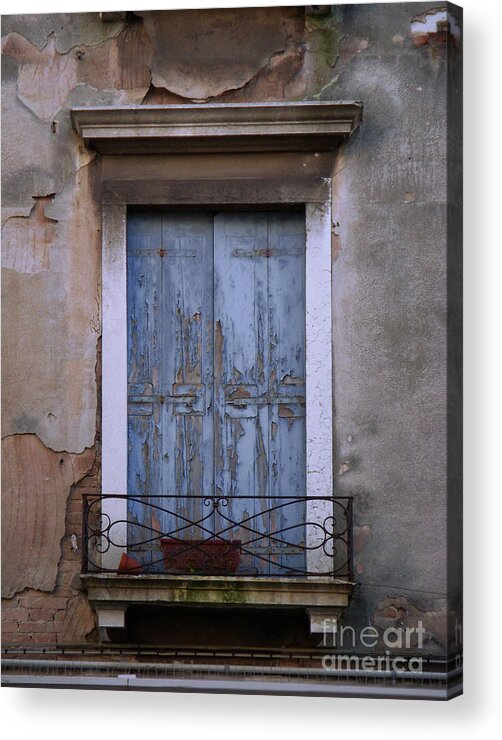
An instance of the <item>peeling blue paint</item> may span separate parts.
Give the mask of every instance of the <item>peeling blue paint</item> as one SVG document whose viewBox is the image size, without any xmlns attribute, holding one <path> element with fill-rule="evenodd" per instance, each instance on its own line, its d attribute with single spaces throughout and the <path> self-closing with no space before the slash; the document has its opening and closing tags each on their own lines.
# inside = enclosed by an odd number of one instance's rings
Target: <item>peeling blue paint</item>
<svg viewBox="0 0 502 740">
<path fill-rule="evenodd" d="M 128 222 L 128 281 L 129 445 L 128 482 L 130 494 L 178 496 L 180 506 L 170 514 L 158 512 L 158 522 L 152 519 L 151 508 L 131 500 L 129 518 L 142 523 L 129 528 L 130 550 L 150 531 L 167 532 L 179 526 L 182 518 L 195 523 L 207 515 L 203 502 L 189 496 L 226 496 L 229 503 L 201 525 L 186 526 L 178 536 L 183 539 L 203 538 L 230 527 L 226 519 L 241 522 L 247 518 L 249 528 L 269 537 L 255 536 L 245 526 L 229 528 L 222 536 L 230 540 L 241 539 L 253 554 L 242 556 L 242 568 L 262 574 L 275 566 L 304 568 L 304 555 L 293 546 L 305 543 L 305 502 L 301 502 L 270 512 L 277 497 L 286 496 L 295 499 L 305 495 L 305 229 L 303 213 L 187 213 L 131 212 Z M 287 528 L 287 532 L 273 539 L 273 532 Z M 252 501 L 241 496 L 261 497 Z"/>
</svg>

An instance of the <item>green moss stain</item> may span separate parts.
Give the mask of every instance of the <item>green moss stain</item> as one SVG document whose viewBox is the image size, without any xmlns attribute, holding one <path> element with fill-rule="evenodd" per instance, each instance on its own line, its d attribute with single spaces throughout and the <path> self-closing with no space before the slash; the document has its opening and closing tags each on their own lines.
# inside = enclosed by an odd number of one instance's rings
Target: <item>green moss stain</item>
<svg viewBox="0 0 502 740">
<path fill-rule="evenodd" d="M 183 603 L 203 603 L 246 604 L 246 595 L 242 583 L 235 581 L 215 582 L 213 589 L 210 583 L 204 583 L 197 581 L 188 580 L 181 586 L 175 590 L 175 601 Z"/>
<path fill-rule="evenodd" d="M 339 52 L 337 18 L 335 13 L 331 13 L 330 15 L 318 17 L 309 17 L 307 23 L 307 33 L 310 37 L 312 42 L 312 53 L 318 54 L 320 58 L 319 62 L 324 62 L 332 69 L 336 63 Z"/>
<path fill-rule="evenodd" d="M 310 59 L 311 71 L 309 75 L 312 81 L 309 95 L 316 96 L 320 94 L 321 90 L 333 80 L 333 71 L 339 56 L 340 27 L 341 19 L 339 10 L 335 7 L 330 15 L 324 16 L 309 16 L 306 20 L 306 43 L 307 59 Z"/>
</svg>

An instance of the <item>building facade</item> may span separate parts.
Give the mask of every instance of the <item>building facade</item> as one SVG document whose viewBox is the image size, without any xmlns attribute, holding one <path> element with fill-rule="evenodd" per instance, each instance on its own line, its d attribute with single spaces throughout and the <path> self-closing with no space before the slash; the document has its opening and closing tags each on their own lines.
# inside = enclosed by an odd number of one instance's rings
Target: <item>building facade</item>
<svg viewBox="0 0 502 740">
<path fill-rule="evenodd" d="M 281 647 L 331 646 L 358 653 L 386 653 L 385 630 L 409 630 L 414 637 L 389 652 L 446 657 L 458 647 L 461 597 L 461 10 L 447 3 L 309 6 L 3 17 L 2 152 L 3 381 L 2 644 L 12 649 L 120 643 Z"/>
</svg>

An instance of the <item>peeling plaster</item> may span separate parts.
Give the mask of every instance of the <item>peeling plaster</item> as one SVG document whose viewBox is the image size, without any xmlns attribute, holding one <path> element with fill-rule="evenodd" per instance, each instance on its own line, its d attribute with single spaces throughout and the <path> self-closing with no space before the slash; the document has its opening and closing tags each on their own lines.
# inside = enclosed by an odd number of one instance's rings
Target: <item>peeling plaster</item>
<svg viewBox="0 0 502 740">
<path fill-rule="evenodd" d="M 50 123 L 64 106 L 71 91 L 80 85 L 87 85 L 96 92 L 101 90 L 108 91 L 115 99 L 108 102 L 123 104 L 139 102 L 146 94 L 150 85 L 153 50 L 142 23 L 129 24 L 114 38 L 108 39 L 98 46 L 88 47 L 81 45 L 75 50 L 62 54 L 56 50 L 54 37 L 50 38 L 42 51 L 16 31 L 8 35 L 1 41 L 4 57 L 18 64 L 17 87 L 17 96 L 38 118 Z"/>
<path fill-rule="evenodd" d="M 42 121 L 20 99 L 16 93 L 16 84 L 15 79 L 2 84 L 2 214 L 3 220 L 13 216 L 29 216 L 33 203 L 33 197 L 40 197 L 55 193 L 61 193 L 67 182 L 71 181 L 76 171 L 93 159 L 95 154 L 86 149 L 73 130 L 67 109 L 62 109 L 50 123 Z M 66 104 L 71 106 L 76 87 L 69 94 Z M 26 141 L 30 141 L 30 146 L 26 146 Z"/>
<path fill-rule="evenodd" d="M 49 126 L 41 121 L 18 100 L 14 89 L 3 86 L 2 93 L 2 216 L 3 220 L 13 216 L 29 216 L 33 203 L 33 196 L 41 196 L 61 191 L 64 181 L 74 167 L 74 151 L 68 147 L 59 152 L 59 169 L 54 164 L 58 152 L 55 137 L 51 138 Z M 24 145 L 20 132 L 30 139 L 31 144 L 29 148 Z"/>
<path fill-rule="evenodd" d="M 136 102 L 146 94 L 151 82 L 151 68 L 153 60 L 153 47 L 142 23 L 139 19 L 135 22 L 127 24 L 118 36 L 90 49 L 79 47 L 75 53 L 78 60 L 79 74 L 79 81 L 99 90 L 120 91 L 134 96 Z"/>
<path fill-rule="evenodd" d="M 56 237 L 50 246 L 50 269 L 30 273 L 3 269 L 3 370 L 4 392 L 2 396 L 3 410 L 3 435 L 34 433 L 51 449 L 79 453 L 94 444 L 97 400 L 95 375 L 96 343 L 100 330 L 99 286 L 100 215 L 89 166 L 80 169 L 45 210 L 45 216 L 58 221 Z M 32 249 L 43 249 L 43 245 L 33 241 Z M 50 307 L 45 299 L 49 294 L 51 298 Z"/>
<path fill-rule="evenodd" d="M 69 92 L 78 83 L 77 60 L 74 55 L 62 55 L 56 51 L 54 38 L 51 39 L 41 52 L 38 48 L 18 33 L 12 33 L 2 40 L 2 53 L 20 65 L 17 82 L 17 94 L 20 100 L 42 120 L 48 122 L 52 119 L 61 108 Z"/>
<path fill-rule="evenodd" d="M 203 13 L 197 10 L 175 11 L 168 14 L 157 11 L 136 13 L 143 18 L 147 34 L 152 40 L 155 50 L 155 56 L 152 69 L 152 84 L 158 88 L 164 88 L 173 94 L 196 101 L 206 100 L 243 87 L 262 69 L 268 66 L 275 55 L 284 53 L 287 43 L 287 39 L 283 24 L 284 8 L 242 8 L 238 16 L 232 9 L 207 10 Z M 225 38 L 225 44 L 221 43 L 222 33 Z"/>
<path fill-rule="evenodd" d="M 76 87 L 72 89 L 67 99 L 64 114 L 66 117 L 68 109 L 75 107 L 84 107 L 88 105 L 104 106 L 108 105 L 113 106 L 118 106 L 133 105 L 142 103 L 147 92 L 147 88 L 136 88 L 132 90 L 111 90 L 94 88 L 86 83 L 79 83 Z M 83 150 L 90 155 L 90 150 Z"/>
<path fill-rule="evenodd" d="M 305 51 L 305 20 L 303 14 L 298 14 L 292 9 L 283 16 L 282 20 L 286 41 L 285 49 L 271 54 L 266 62 L 253 76 L 238 87 L 230 87 L 220 94 L 210 98 L 204 99 L 204 102 L 217 101 L 222 103 L 260 101 L 272 101 L 286 99 L 300 99 L 306 96 L 306 82 L 302 73 Z M 152 85 L 144 103 L 186 103 L 189 99 L 175 94 L 171 91 Z"/>
<path fill-rule="evenodd" d="M 459 45 L 461 32 L 460 27 L 455 17 L 445 8 L 436 8 L 418 15 L 412 20 L 410 27 L 410 32 L 415 46 L 423 46 L 429 43 L 430 40 L 439 35 L 444 35 L 452 37 L 456 45 Z"/>
<path fill-rule="evenodd" d="M 2 597 L 11 598 L 14 594 L 27 588 L 51 592 L 56 585 L 61 548 L 61 541 L 65 533 L 66 503 L 71 486 L 84 477 L 91 468 L 94 460 L 94 449 L 88 449 L 79 455 L 53 451 L 46 448 L 35 435 L 13 435 L 2 439 Z"/>
<path fill-rule="evenodd" d="M 337 62 L 339 53 L 339 25 L 334 14 L 320 17 L 310 16 L 306 18 L 305 35 L 305 57 L 302 74 L 305 86 L 305 97 L 315 99 L 319 96 L 322 89 L 333 81 L 333 70 Z"/>
<path fill-rule="evenodd" d="M 94 629 L 96 622 L 96 617 L 89 603 L 84 595 L 78 594 L 69 600 L 67 607 L 64 614 L 64 618 L 60 634 L 58 636 L 58 643 L 63 644 L 72 644 L 84 641 L 87 636 Z"/>
<path fill-rule="evenodd" d="M 354 564 L 357 575 L 361 575 L 364 571 L 363 558 L 361 558 L 361 553 L 365 548 L 369 542 L 372 534 L 372 529 L 370 525 L 362 525 L 358 526 L 354 526 L 353 530 L 354 544 Z"/>
<path fill-rule="evenodd" d="M 383 629 L 401 627 L 416 627 L 420 621 L 425 631 L 424 638 L 426 642 L 433 641 L 444 649 L 448 644 L 448 615 L 445 607 L 434 610 L 421 609 L 415 603 L 403 596 L 388 596 L 379 602 L 375 613 L 374 620 L 375 625 Z M 416 634 L 413 640 L 417 639 Z"/>
<path fill-rule="evenodd" d="M 349 62 L 353 58 L 369 47 L 369 40 L 360 36 L 353 35 L 344 37 L 340 45 L 339 63 L 343 66 Z"/>
<path fill-rule="evenodd" d="M 56 238 L 56 228 L 57 220 L 48 218 L 45 213 L 46 206 L 52 202 L 54 196 L 35 197 L 35 202 L 28 216 L 12 216 L 4 224 L 2 230 L 2 266 L 21 273 L 35 273 L 49 268 L 49 251 Z"/>
<path fill-rule="evenodd" d="M 62 54 L 67 53 L 75 47 L 84 45 L 90 47 L 98 45 L 107 39 L 118 35 L 124 26 L 124 22 L 104 23 L 100 20 L 99 13 L 64 13 L 60 14 L 46 14 L 6 15 L 2 16 L 2 30 L 5 35 L 13 31 L 20 33 L 40 50 L 44 48 L 50 38 L 54 39 L 56 51 Z"/>
</svg>

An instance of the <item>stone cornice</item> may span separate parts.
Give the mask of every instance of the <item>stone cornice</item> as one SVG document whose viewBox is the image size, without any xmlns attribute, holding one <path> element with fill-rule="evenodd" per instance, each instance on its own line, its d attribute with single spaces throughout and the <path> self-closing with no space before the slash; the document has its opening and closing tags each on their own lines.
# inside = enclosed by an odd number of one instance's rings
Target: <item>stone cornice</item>
<svg viewBox="0 0 502 740">
<path fill-rule="evenodd" d="M 362 102 L 312 102 L 225 104 L 105 107 L 72 108 L 71 115 L 74 128 L 87 145 L 103 153 L 251 151 L 305 151 L 333 149 L 356 129 L 362 118 Z"/>
</svg>

